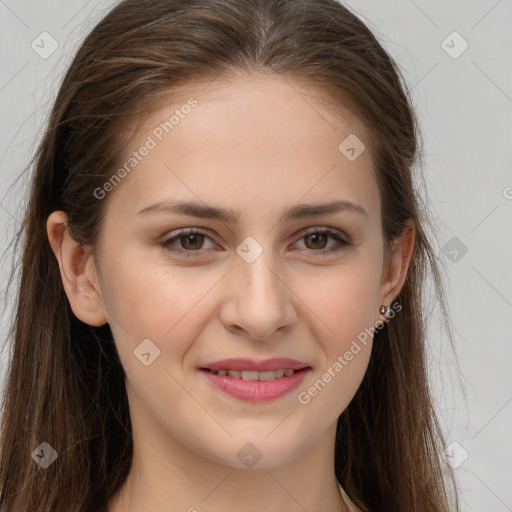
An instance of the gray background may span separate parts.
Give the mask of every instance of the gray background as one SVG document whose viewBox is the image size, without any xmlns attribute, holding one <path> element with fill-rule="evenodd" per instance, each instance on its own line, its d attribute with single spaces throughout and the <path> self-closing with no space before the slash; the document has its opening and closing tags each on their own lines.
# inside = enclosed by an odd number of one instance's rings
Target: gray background
<svg viewBox="0 0 512 512">
<path fill-rule="evenodd" d="M 512 393 L 510 365 L 512 361 L 512 174 L 511 170 L 512 68 L 512 0 L 474 0 L 470 1 L 414 0 L 373 1 L 351 0 L 346 2 L 369 26 L 398 62 L 411 89 L 414 103 L 419 115 L 425 144 L 425 177 L 438 231 L 434 244 L 445 266 L 456 352 L 451 351 L 436 308 L 432 316 L 429 350 L 432 380 L 442 424 L 451 447 L 446 460 L 455 467 L 463 497 L 463 511 L 512 512 Z M 0 37 L 2 51 L 0 69 L 0 160 L 1 170 L 0 219 L 3 251 L 19 225 L 28 180 L 12 185 L 31 156 L 60 79 L 79 42 L 114 2 L 74 0 L 0 0 Z M 0 290 L 5 290 L 9 261 L 4 261 L 0 278 Z M 2 317 L 1 333 L 4 340 L 10 313 L 8 308 Z M 49 56 L 43 53 L 51 49 L 51 41 L 44 31 L 58 42 L 58 48 Z M 3 352 L 0 370 L 5 373 L 7 351 Z"/>
</svg>

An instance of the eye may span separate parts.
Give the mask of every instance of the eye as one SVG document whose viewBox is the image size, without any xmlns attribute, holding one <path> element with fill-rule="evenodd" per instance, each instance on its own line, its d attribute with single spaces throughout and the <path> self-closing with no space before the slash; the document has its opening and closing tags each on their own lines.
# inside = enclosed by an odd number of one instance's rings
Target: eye
<svg viewBox="0 0 512 512">
<path fill-rule="evenodd" d="M 320 256 L 329 254 L 340 251 L 346 247 L 350 246 L 353 244 L 342 236 L 341 232 L 332 228 L 325 227 L 323 228 L 311 228 L 301 237 L 300 241 L 307 239 L 306 248 Z M 213 242 L 212 238 L 206 234 L 203 230 L 196 228 L 188 228 L 190 229 L 181 230 L 174 236 L 159 243 L 165 250 L 182 255 L 186 257 L 193 257 L 201 255 L 201 250 L 206 239 L 208 239 Z M 333 239 L 338 243 L 326 249 L 325 246 L 329 238 Z M 181 247 L 176 247 L 177 242 Z M 215 241 L 213 245 L 218 247 Z"/>
<path fill-rule="evenodd" d="M 337 252 L 353 244 L 350 241 L 343 237 L 341 232 L 332 228 L 326 227 L 324 228 L 312 228 L 305 233 L 301 239 L 306 241 L 306 247 L 315 253 L 319 253 L 314 256 L 322 256 Z M 330 237 L 338 243 L 325 250 L 325 245 Z"/>
<path fill-rule="evenodd" d="M 176 235 L 160 243 L 165 249 L 173 253 L 177 253 L 186 257 L 195 256 L 201 249 L 205 239 L 209 239 L 212 240 L 206 233 L 199 229 L 195 228 L 191 228 L 191 229 L 179 231 Z M 180 248 L 173 247 L 177 241 L 182 246 Z"/>
</svg>

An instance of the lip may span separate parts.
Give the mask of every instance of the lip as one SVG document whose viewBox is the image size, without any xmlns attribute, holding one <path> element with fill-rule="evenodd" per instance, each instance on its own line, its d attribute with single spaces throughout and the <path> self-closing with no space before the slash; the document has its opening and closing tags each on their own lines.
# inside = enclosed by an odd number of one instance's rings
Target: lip
<svg viewBox="0 0 512 512">
<path fill-rule="evenodd" d="M 286 395 L 298 387 L 308 373 L 312 370 L 310 366 L 297 370 L 292 376 L 286 376 L 270 381 L 246 381 L 242 379 L 233 378 L 228 375 L 224 376 L 215 374 L 204 368 L 199 369 L 200 373 L 204 375 L 214 387 L 220 390 L 230 396 L 248 402 L 266 402 L 274 400 Z M 227 367 L 230 369 L 238 369 L 240 368 Z"/>
<path fill-rule="evenodd" d="M 274 358 L 258 361 L 246 358 L 231 358 L 206 364 L 200 367 L 200 369 L 207 369 L 216 371 L 225 369 L 257 371 L 261 372 L 266 371 L 272 371 L 280 369 L 285 369 L 289 368 L 295 370 L 299 370 L 310 367 L 307 363 L 287 358 Z"/>
</svg>

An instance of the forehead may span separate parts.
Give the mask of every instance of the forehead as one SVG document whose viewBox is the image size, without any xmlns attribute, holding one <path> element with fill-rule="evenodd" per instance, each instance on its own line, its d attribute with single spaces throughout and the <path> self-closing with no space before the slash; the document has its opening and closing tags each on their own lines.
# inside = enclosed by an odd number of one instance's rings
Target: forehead
<svg viewBox="0 0 512 512">
<path fill-rule="evenodd" d="M 305 200 L 324 199 L 327 192 L 335 199 L 337 193 L 343 194 L 343 199 L 378 204 L 369 134 L 363 122 L 348 108 L 338 105 L 319 87 L 306 81 L 278 75 L 252 75 L 240 74 L 192 83 L 167 96 L 161 95 L 146 115 L 138 118 L 124 158 L 151 140 L 151 149 L 137 164 L 123 184 L 131 196 L 133 208 L 143 208 L 152 199 L 177 198 L 219 204 L 240 211 L 240 207 L 272 202 L 298 202 L 303 196 Z M 351 144 L 361 154 L 354 160 L 348 159 L 346 151 Z"/>
<path fill-rule="evenodd" d="M 239 134 L 241 128 L 244 133 L 265 124 L 269 127 L 288 128 L 289 133 L 299 135 L 315 131 L 320 137 L 330 131 L 336 140 L 345 134 L 356 134 L 364 141 L 367 149 L 371 154 L 373 150 L 373 138 L 366 125 L 357 114 L 357 109 L 352 101 L 342 93 L 336 92 L 333 86 L 302 76 L 295 76 L 273 73 L 234 71 L 230 74 L 202 78 L 182 85 L 167 94 L 164 89 L 157 97 L 148 100 L 149 108 L 145 108 L 145 114 L 135 118 L 131 128 L 135 135 L 154 130 L 161 122 L 170 121 L 173 113 L 178 114 L 170 124 L 177 124 L 193 110 L 194 116 L 211 128 L 211 121 L 222 123 L 225 130 L 229 121 Z M 250 136 L 255 137 L 271 134 L 268 129 L 264 131 L 252 131 Z M 201 107 L 190 109 L 187 104 L 193 101 Z M 195 128 L 200 129 L 201 122 L 197 122 Z M 286 131 L 282 130 L 281 135 L 285 137 Z M 219 115 L 215 120 L 210 117 Z M 333 99 L 336 93 L 338 100 Z M 166 130 L 164 136 L 170 134 Z"/>
</svg>

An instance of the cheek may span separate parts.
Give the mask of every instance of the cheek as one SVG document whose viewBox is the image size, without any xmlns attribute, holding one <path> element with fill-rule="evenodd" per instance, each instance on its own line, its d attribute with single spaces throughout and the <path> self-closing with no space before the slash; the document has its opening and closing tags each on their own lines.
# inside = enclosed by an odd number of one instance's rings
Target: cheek
<svg viewBox="0 0 512 512">
<path fill-rule="evenodd" d="M 105 263 L 106 286 L 103 295 L 108 314 L 119 320 L 128 331 L 140 332 L 145 329 L 145 335 L 161 336 L 172 328 L 174 322 L 192 308 L 199 295 L 208 289 L 208 276 L 203 280 L 198 279 L 194 269 L 179 268 L 173 269 L 170 264 L 166 266 L 164 258 L 147 257 L 128 247 L 121 257 L 121 251 L 112 251 L 111 256 Z M 159 250 L 154 248 L 155 253 Z"/>
<path fill-rule="evenodd" d="M 379 266 L 372 259 L 360 257 L 356 262 L 357 256 L 342 265 L 319 272 L 304 273 L 297 285 L 297 294 L 301 299 L 318 317 L 328 328 L 328 332 L 339 338 L 344 338 L 355 330 L 360 329 L 374 325 L 379 289 Z"/>
<path fill-rule="evenodd" d="M 191 341 L 198 338 L 205 322 L 212 317 L 204 312 L 205 297 L 218 281 L 219 276 L 192 268 L 171 269 L 160 264 L 141 266 L 131 264 L 129 258 L 125 256 L 118 265 L 112 265 L 110 274 L 106 280 L 104 297 L 109 321 L 123 365 L 129 370 L 134 363 L 134 352 L 143 340 L 149 339 L 160 351 L 159 358 L 155 360 L 155 365 L 159 366 L 165 361 L 181 359 L 188 349 Z"/>
<path fill-rule="evenodd" d="M 331 269 L 322 276 L 318 275 L 314 279 L 310 276 L 305 276 L 299 288 L 303 292 L 299 292 L 307 307 L 304 311 L 320 329 L 317 335 L 322 341 L 325 357 L 320 373 L 323 384 L 328 383 L 329 390 L 325 396 L 335 393 L 345 404 L 351 399 L 364 375 L 370 357 L 376 317 L 380 281 L 379 266 L 370 258 L 365 258 L 360 255 L 356 263 L 343 265 L 335 269 Z M 310 286 L 313 281 L 316 286 Z"/>
<path fill-rule="evenodd" d="M 318 280 L 319 287 L 307 297 L 306 304 L 315 314 L 313 318 L 319 330 L 316 334 L 321 343 L 324 354 L 317 370 L 299 391 L 298 401 L 327 428 L 348 405 L 357 391 L 365 374 L 371 354 L 374 330 L 375 306 L 378 296 L 378 275 L 367 266 L 346 268 L 332 274 L 329 279 Z"/>
</svg>

